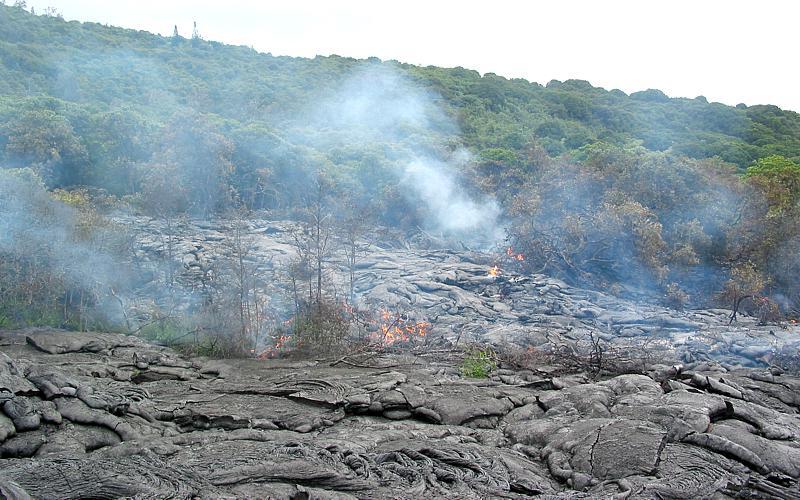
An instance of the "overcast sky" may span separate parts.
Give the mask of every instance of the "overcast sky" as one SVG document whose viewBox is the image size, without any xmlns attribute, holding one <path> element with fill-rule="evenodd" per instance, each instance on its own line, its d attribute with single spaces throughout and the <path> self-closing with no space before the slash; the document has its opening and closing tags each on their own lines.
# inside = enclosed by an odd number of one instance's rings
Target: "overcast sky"
<svg viewBox="0 0 800 500">
<path fill-rule="evenodd" d="M 673 97 L 694 97 L 699 95 L 728 104 L 773 104 L 800 112 L 799 55 L 800 43 L 800 3 L 793 0 L 606 0 L 488 0 L 478 1 L 408 0 L 398 1 L 364 0 L 329 1 L 295 0 L 259 1 L 148 0 L 126 1 L 92 0 L 28 0 L 39 12 L 49 5 L 58 9 L 67 20 L 93 21 L 170 35 L 175 24 L 181 35 L 190 37 L 194 20 L 205 39 L 247 46 L 272 54 L 310 57 L 334 54 L 359 58 L 372 56 L 416 64 L 451 67 L 460 66 L 510 77 L 519 77 L 544 84 L 553 79 L 583 79 L 607 89 L 618 88 L 628 92 L 657 87 Z"/>
</svg>

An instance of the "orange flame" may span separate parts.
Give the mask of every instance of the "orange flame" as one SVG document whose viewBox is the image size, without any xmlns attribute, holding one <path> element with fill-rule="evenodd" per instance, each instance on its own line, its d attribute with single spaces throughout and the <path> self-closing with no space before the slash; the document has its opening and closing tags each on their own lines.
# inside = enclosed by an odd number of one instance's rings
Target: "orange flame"
<svg viewBox="0 0 800 500">
<path fill-rule="evenodd" d="M 431 325 L 427 322 L 417 322 L 399 314 L 394 314 L 384 308 L 380 312 L 380 318 L 378 322 L 378 331 L 370 335 L 371 339 L 385 345 L 391 345 L 398 342 L 406 342 L 411 341 L 416 338 L 425 337 L 428 333 Z"/>
<path fill-rule="evenodd" d="M 514 247 L 507 247 L 506 252 L 507 256 L 515 260 L 520 261 L 524 261 L 525 259 L 524 254 L 520 253 L 516 253 L 513 248 Z"/>
<path fill-rule="evenodd" d="M 282 335 L 275 339 L 275 345 L 272 347 L 270 347 L 263 351 L 258 355 L 258 359 L 269 359 L 277 357 L 281 350 L 286 346 L 291 337 Z"/>
<path fill-rule="evenodd" d="M 490 268 L 488 272 L 488 276 L 496 277 L 500 275 L 501 274 L 501 270 L 498 265 L 495 265 Z"/>
</svg>

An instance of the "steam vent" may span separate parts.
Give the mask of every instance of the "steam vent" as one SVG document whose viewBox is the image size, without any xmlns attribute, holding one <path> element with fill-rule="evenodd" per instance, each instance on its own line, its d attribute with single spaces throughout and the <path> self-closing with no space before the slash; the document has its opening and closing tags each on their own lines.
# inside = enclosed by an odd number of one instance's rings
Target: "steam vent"
<svg viewBox="0 0 800 500">
<path fill-rule="evenodd" d="M 288 2 L 90 2 L 74 0 L 0 0 L 0 500 L 73 499 L 481 500 L 486 499 L 739 500 L 800 499 L 800 98 L 797 87 L 797 6 L 792 2 L 724 2 L 694 2 L 691 7 L 619 0 L 540 2 L 359 2 L 299 0 Z M 755 54 L 760 65 L 742 72 L 740 62 Z"/>
</svg>

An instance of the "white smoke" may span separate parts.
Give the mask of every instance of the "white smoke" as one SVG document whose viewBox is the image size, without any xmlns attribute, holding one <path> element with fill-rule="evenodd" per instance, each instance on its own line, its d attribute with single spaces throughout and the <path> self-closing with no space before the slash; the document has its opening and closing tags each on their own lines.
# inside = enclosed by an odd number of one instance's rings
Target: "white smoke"
<svg viewBox="0 0 800 500">
<path fill-rule="evenodd" d="M 460 134 L 456 121 L 438 103 L 442 98 L 431 90 L 417 83 L 398 69 L 385 64 L 366 63 L 356 69 L 351 77 L 315 105 L 312 122 L 308 129 L 329 131 L 321 137 L 302 136 L 299 140 L 306 143 L 313 142 L 317 148 L 358 148 L 369 149 L 377 144 L 386 145 L 385 154 L 395 167 L 394 172 L 409 198 L 416 203 L 421 203 L 428 215 L 427 228 L 445 233 L 473 245 L 492 245 L 501 239 L 503 232 L 498 223 L 500 209 L 493 196 L 468 194 L 459 172 L 470 159 L 466 150 L 457 146 Z M 353 144 L 354 138 L 361 144 Z"/>
<path fill-rule="evenodd" d="M 457 182 L 457 173 L 453 171 L 453 167 L 444 162 L 430 158 L 422 159 L 418 158 L 407 162 L 402 182 L 416 193 L 427 206 L 429 213 L 435 219 L 434 227 L 440 231 L 461 237 L 472 237 L 484 242 L 502 239 L 502 230 L 499 226 L 500 207 L 494 198 L 488 197 L 478 200 L 467 195 Z"/>
</svg>

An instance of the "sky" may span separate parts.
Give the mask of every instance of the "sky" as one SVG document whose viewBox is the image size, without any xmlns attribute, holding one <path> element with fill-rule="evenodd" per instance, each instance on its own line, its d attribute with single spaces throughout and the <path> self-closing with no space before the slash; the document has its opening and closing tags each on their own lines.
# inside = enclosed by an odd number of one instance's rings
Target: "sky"
<svg viewBox="0 0 800 500">
<path fill-rule="evenodd" d="M 800 112 L 800 69 L 798 65 L 800 2 L 789 0 L 742 1 L 738 0 L 493 0 L 489 1 L 411 0 L 396 1 L 332 0 L 172 0 L 27 0 L 39 12 L 53 6 L 68 20 L 90 21 L 170 35 L 177 24 L 180 35 L 191 36 L 194 21 L 202 38 L 239 45 L 278 55 L 310 57 L 334 54 L 357 58 L 375 57 L 415 64 L 467 68 L 545 84 L 551 80 L 582 79 L 609 90 L 617 88 L 629 93 L 656 87 L 672 97 L 694 97 L 702 95 L 709 100 L 730 104 L 771 104 Z"/>
</svg>

